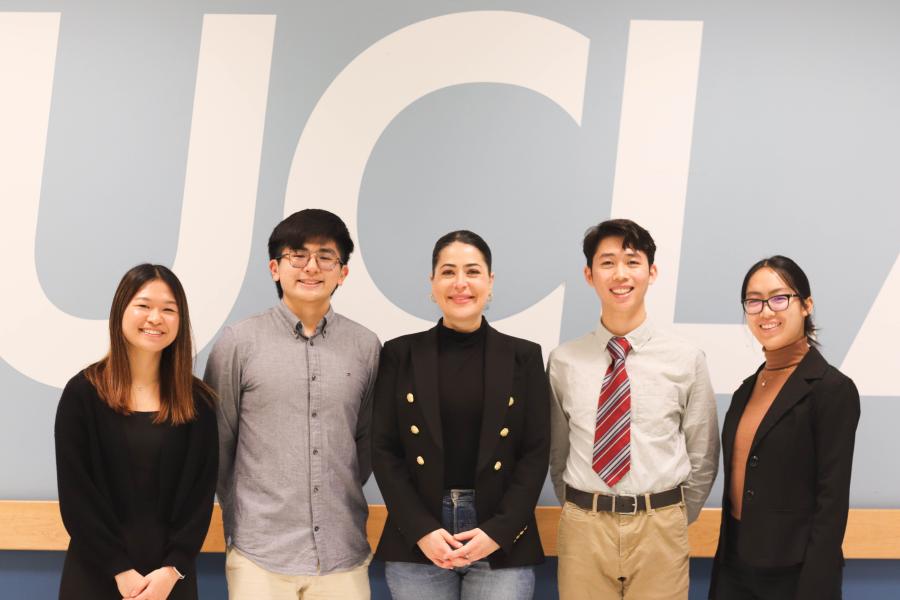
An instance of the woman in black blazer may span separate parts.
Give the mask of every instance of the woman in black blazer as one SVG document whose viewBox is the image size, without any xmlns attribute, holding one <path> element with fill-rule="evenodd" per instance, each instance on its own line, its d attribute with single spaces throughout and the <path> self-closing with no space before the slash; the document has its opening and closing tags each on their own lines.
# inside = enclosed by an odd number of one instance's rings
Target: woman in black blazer
<svg viewBox="0 0 900 600">
<path fill-rule="evenodd" d="M 388 509 L 388 518 L 375 557 L 386 561 L 387 583 L 395 600 L 481 597 L 522 599 L 532 597 L 534 584 L 533 566 L 544 559 L 533 512 L 547 473 L 549 445 L 549 391 L 539 345 L 497 332 L 481 316 L 493 284 L 490 249 L 481 237 L 469 231 L 454 231 L 437 240 L 432 257 L 432 297 L 444 315 L 435 328 L 389 341 L 384 346 L 376 385 L 373 424 L 373 470 Z"/>
<path fill-rule="evenodd" d="M 734 393 L 722 430 L 725 483 L 721 526 L 709 597 L 716 600 L 840 600 L 843 559 L 841 547 L 847 520 L 854 439 L 860 412 L 859 395 L 853 382 L 826 361 L 816 348 L 811 313 L 813 305 L 808 278 L 795 262 L 783 256 L 774 256 L 754 264 L 743 279 L 741 297 L 749 329 L 763 347 L 767 361 Z"/>
<path fill-rule="evenodd" d="M 59 597 L 65 599 L 196 600 L 197 590 L 195 561 L 209 527 L 216 481 L 218 454 L 217 432 L 212 391 L 192 374 L 191 334 L 186 298 L 180 282 L 167 267 L 145 264 L 130 269 L 119 283 L 109 315 L 110 351 L 106 357 L 73 377 L 65 387 L 56 414 L 55 435 L 59 504 L 63 522 L 71 538 L 63 569 Z"/>
</svg>

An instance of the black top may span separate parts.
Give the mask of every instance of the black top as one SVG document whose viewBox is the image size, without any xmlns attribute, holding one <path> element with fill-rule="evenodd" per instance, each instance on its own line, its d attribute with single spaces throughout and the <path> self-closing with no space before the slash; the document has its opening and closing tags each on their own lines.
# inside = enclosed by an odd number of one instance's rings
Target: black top
<svg viewBox="0 0 900 600">
<path fill-rule="evenodd" d="M 186 580 L 177 583 L 170 598 L 196 597 L 195 560 L 209 528 L 217 473 L 218 451 L 215 410 L 195 393 L 196 420 L 183 426 L 153 425 L 154 413 L 119 414 L 107 407 L 82 372 L 69 381 L 60 398 L 55 425 L 55 435 L 59 504 L 63 521 L 71 539 L 62 576 L 60 598 L 119 598 L 113 576 L 133 568 L 143 574 L 163 566 L 173 566 L 186 576 Z"/>
<path fill-rule="evenodd" d="M 478 433 L 473 485 L 478 526 L 501 547 L 487 558 L 492 569 L 533 565 L 544 559 L 535 519 L 535 507 L 547 474 L 549 454 L 549 424 L 550 392 L 539 345 L 503 334 L 484 323 L 483 408 Z M 379 366 L 372 425 L 373 471 L 389 511 L 375 557 L 382 560 L 431 564 L 416 544 L 423 535 L 442 527 L 442 501 L 445 489 L 445 462 L 455 451 L 456 441 L 444 437 L 439 386 L 439 327 L 391 340 L 384 345 Z"/>
<path fill-rule="evenodd" d="M 160 462 L 162 448 L 168 444 L 184 448 L 187 436 L 185 428 L 154 424 L 157 412 L 134 412 L 131 416 L 118 415 L 125 432 L 126 451 L 131 469 L 133 495 L 133 502 L 126 506 L 127 510 L 123 517 L 123 534 L 127 546 L 136 551 L 131 554 L 138 566 L 137 570 L 143 574 L 161 566 L 158 562 L 165 552 L 166 536 L 166 519 L 161 510 L 160 483 L 162 477 Z"/>
<path fill-rule="evenodd" d="M 438 330 L 438 364 L 439 398 L 443 438 L 445 442 L 444 471 L 444 485 L 446 489 L 470 489 L 474 487 L 475 472 L 484 403 L 484 344 L 486 327 L 483 320 L 479 328 L 473 332 L 459 332 L 446 327 L 441 320 Z"/>
</svg>

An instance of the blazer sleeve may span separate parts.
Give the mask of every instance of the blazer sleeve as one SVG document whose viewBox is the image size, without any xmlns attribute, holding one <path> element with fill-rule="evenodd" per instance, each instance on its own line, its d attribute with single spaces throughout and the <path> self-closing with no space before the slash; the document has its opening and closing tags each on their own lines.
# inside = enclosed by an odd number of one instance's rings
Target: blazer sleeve
<svg viewBox="0 0 900 600">
<path fill-rule="evenodd" d="M 816 399 L 814 410 L 816 469 L 816 503 L 811 526 L 810 537 L 800 575 L 796 595 L 796 600 L 817 600 L 827 597 L 840 587 L 840 577 L 843 560 L 841 548 L 848 518 L 851 471 L 856 429 L 860 415 L 860 401 L 856 385 L 848 378 L 844 378 L 831 390 L 822 392 Z"/>
<path fill-rule="evenodd" d="M 98 483 L 91 461 L 92 432 L 97 432 L 88 425 L 92 420 L 85 405 L 95 399 L 88 397 L 86 390 L 73 378 L 64 389 L 57 410 L 54 431 L 59 504 L 62 519 L 66 529 L 78 547 L 84 550 L 83 556 L 111 578 L 117 574 L 133 568 L 121 532 L 121 527 L 109 497 Z"/>
<path fill-rule="evenodd" d="M 218 466 L 218 449 L 217 428 L 215 412 L 202 401 L 197 401 L 198 417 L 190 425 L 191 429 L 185 465 L 180 478 L 174 512 L 169 527 L 168 544 L 162 566 L 174 566 L 182 574 L 194 573 L 195 561 L 208 532 L 213 508 Z"/>
<path fill-rule="evenodd" d="M 398 529 L 410 548 L 415 548 L 419 540 L 428 533 L 443 528 L 441 524 L 425 507 L 410 475 L 398 425 L 395 394 L 399 361 L 393 345 L 388 342 L 382 352 L 375 388 L 372 427 L 372 460 L 375 477 L 384 498 L 391 521 Z"/>
<path fill-rule="evenodd" d="M 526 375 L 528 394 L 527 411 L 525 417 L 525 432 L 517 452 L 516 463 L 513 474 L 493 516 L 481 524 L 480 528 L 508 554 L 512 552 L 517 536 L 532 519 L 548 471 L 550 435 L 549 423 L 550 399 L 549 383 L 544 370 L 540 347 L 535 345 L 525 360 L 523 366 Z"/>
</svg>

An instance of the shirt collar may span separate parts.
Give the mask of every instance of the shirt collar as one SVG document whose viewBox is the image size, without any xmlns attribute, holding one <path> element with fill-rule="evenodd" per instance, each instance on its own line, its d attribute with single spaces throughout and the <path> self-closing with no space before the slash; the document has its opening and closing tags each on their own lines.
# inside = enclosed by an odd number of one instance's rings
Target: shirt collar
<svg viewBox="0 0 900 600">
<path fill-rule="evenodd" d="M 621 337 L 625 337 L 631 346 L 633 351 L 640 351 L 645 344 L 652 338 L 655 328 L 649 317 L 635 329 Z M 605 350 L 611 338 L 615 336 L 603 325 L 602 321 L 598 321 L 598 324 L 595 333 L 597 341 Z"/>
<path fill-rule="evenodd" d="M 303 333 L 303 325 L 299 318 L 289 309 L 283 301 L 279 301 L 276 307 L 277 312 L 281 315 L 292 334 L 296 337 L 306 337 Z M 315 333 L 311 337 L 315 337 L 321 333 L 323 338 L 327 337 L 327 331 L 328 323 L 333 320 L 335 313 L 331 305 L 328 310 L 316 327 Z"/>
</svg>

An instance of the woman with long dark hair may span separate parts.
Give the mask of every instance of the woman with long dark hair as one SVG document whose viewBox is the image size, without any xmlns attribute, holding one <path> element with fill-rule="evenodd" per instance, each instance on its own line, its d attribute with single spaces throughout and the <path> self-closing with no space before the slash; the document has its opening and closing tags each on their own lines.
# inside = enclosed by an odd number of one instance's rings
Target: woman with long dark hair
<svg viewBox="0 0 900 600">
<path fill-rule="evenodd" d="M 808 277 L 794 261 L 784 256 L 773 256 L 753 264 L 742 281 L 741 300 L 750 332 L 763 347 L 766 362 L 735 391 L 722 430 L 725 481 L 721 527 L 709 598 L 720 600 L 837 600 L 841 599 L 842 544 L 848 513 L 851 470 L 856 428 L 860 413 L 859 395 L 853 382 L 825 360 L 818 350 L 812 317 L 813 303 Z"/>
<path fill-rule="evenodd" d="M 212 511 L 218 460 L 217 434 L 213 392 L 192 374 L 193 358 L 189 315 L 184 289 L 174 273 L 162 265 L 143 264 L 130 269 L 120 281 L 112 303 L 109 320 L 110 350 L 106 357 L 71 378 L 61 396 L 55 422 L 57 474 L 60 512 L 71 539 L 64 564 L 60 589 L 60 599 L 87 599 L 188 600 L 197 598 L 195 561 L 208 529 Z"/>
<path fill-rule="evenodd" d="M 375 555 L 386 562 L 386 579 L 394 600 L 418 599 L 443 600 L 474 598 L 523 599 L 532 597 L 534 584 L 533 566 L 544 559 L 533 512 L 547 473 L 549 449 L 549 389 L 539 345 L 493 330 L 482 315 L 493 285 L 490 249 L 481 237 L 469 231 L 454 231 L 438 239 L 432 253 L 431 296 L 443 314 L 435 328 L 389 341 L 384 346 L 376 385 L 373 424 L 373 469 L 388 508 L 388 518 Z"/>
</svg>

